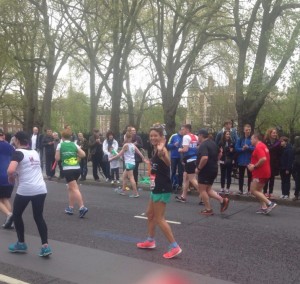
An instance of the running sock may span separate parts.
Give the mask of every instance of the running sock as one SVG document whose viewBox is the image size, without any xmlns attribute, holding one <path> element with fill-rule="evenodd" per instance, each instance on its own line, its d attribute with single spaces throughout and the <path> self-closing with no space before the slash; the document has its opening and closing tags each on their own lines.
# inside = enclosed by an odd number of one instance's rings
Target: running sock
<svg viewBox="0 0 300 284">
<path fill-rule="evenodd" d="M 153 242 L 154 240 L 155 239 L 151 237 L 147 237 L 147 239 L 149 242 Z"/>
<path fill-rule="evenodd" d="M 80 207 L 79 210 L 80 210 L 85 207 L 84 205 Z M 72 206 L 71 208 L 73 208 Z"/>
<path fill-rule="evenodd" d="M 170 247 L 174 248 L 178 247 L 178 246 L 177 242 L 174 242 L 170 244 Z"/>
</svg>

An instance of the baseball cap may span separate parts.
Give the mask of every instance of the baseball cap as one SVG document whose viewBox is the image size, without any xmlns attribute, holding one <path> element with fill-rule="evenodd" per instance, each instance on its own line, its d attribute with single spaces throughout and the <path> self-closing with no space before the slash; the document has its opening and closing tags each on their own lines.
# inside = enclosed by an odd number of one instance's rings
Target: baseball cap
<svg viewBox="0 0 300 284">
<path fill-rule="evenodd" d="M 208 135 L 208 131 L 205 129 L 204 128 L 200 129 L 197 133 L 197 135 L 206 135 L 207 136 Z"/>
<path fill-rule="evenodd" d="M 4 134 L 3 128 L 2 130 L 0 127 L 0 136 L 3 136 Z"/>
</svg>

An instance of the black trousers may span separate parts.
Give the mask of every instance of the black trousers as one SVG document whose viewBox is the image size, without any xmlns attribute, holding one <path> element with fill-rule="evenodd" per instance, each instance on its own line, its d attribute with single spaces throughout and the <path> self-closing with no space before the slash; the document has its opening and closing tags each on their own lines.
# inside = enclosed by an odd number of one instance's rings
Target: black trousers
<svg viewBox="0 0 300 284">
<path fill-rule="evenodd" d="M 45 159 L 46 173 L 47 177 L 53 177 L 55 173 L 55 170 L 52 170 L 52 167 L 55 160 L 55 155 L 52 153 L 45 153 Z"/>
<path fill-rule="evenodd" d="M 228 165 L 222 164 L 220 164 L 221 176 L 221 188 L 223 189 L 225 186 L 225 178 L 226 180 L 226 188 L 229 189 L 231 184 L 231 180 L 232 166 L 233 168 L 232 164 Z"/>
<path fill-rule="evenodd" d="M 287 175 L 286 173 L 286 170 L 280 170 L 281 184 L 282 195 L 286 195 L 288 196 L 290 195 L 291 181 L 291 173 L 290 171 Z"/>
<path fill-rule="evenodd" d="M 271 176 L 268 181 L 268 183 L 267 181 L 263 189 L 264 194 L 268 193 L 268 186 L 269 188 L 269 194 L 272 194 L 273 193 L 274 185 L 275 177 L 271 172 Z"/>
<path fill-rule="evenodd" d="M 300 189 L 300 165 L 294 165 L 293 170 L 293 177 L 295 181 L 295 196 L 298 197 L 299 197 Z"/>
<path fill-rule="evenodd" d="M 242 192 L 243 192 L 243 188 L 244 182 L 245 171 L 247 171 L 247 178 L 248 178 L 247 182 L 248 190 L 247 188 L 248 192 L 250 190 L 250 186 L 251 182 L 252 174 L 248 169 L 247 166 L 238 166 L 239 172 L 239 191 Z"/>
<path fill-rule="evenodd" d="M 23 213 L 27 206 L 30 201 L 32 205 L 33 216 L 38 229 L 42 244 L 48 243 L 48 235 L 47 226 L 45 221 L 43 217 L 44 201 L 45 203 L 46 194 L 42 194 L 31 196 L 24 196 L 16 194 L 14 201 L 13 210 L 13 218 L 18 239 L 19 242 L 25 242 L 24 231 L 24 225 L 22 217 Z"/>
</svg>

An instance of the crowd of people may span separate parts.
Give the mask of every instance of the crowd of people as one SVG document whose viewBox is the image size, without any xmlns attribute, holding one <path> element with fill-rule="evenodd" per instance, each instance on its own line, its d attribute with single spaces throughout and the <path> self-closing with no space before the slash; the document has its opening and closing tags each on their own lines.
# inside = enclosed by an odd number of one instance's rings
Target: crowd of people
<svg viewBox="0 0 300 284">
<path fill-rule="evenodd" d="M 263 139 L 258 133 L 253 133 L 250 124 L 244 125 L 242 135 L 238 136 L 236 129 L 232 127 L 230 120 L 224 122 L 223 128 L 214 137 L 204 128 L 193 134 L 191 124 L 183 124 L 177 133 L 170 136 L 167 143 L 164 125 L 156 124 L 150 129 L 149 136 L 150 150 L 147 158 L 142 149 L 143 143 L 133 126 L 128 126 L 121 141 L 117 140 L 113 132 L 108 130 L 105 137 L 96 128 L 87 140 L 80 131 L 76 136 L 69 125 L 65 125 L 60 135 L 48 128 L 44 135 L 40 134 L 38 128 L 34 126 L 31 136 L 22 131 L 17 132 L 9 142 L 5 141 L 5 134 L 0 128 L 0 155 L 1 159 L 0 176 L 0 210 L 6 217 L 3 228 L 8 229 L 15 227 L 18 241 L 9 246 L 10 252 L 27 252 L 27 246 L 25 242 L 22 214 L 30 201 L 32 203 L 34 219 L 39 231 L 42 245 L 39 256 L 48 256 L 53 252 L 48 244 L 47 226 L 43 216 L 43 208 L 47 193 L 47 189 L 43 176 L 43 164 L 45 164 L 46 179 L 53 180 L 57 166 L 59 173 L 58 179 L 64 178 L 67 182 L 68 194 L 68 205 L 65 209 L 66 214 L 73 215 L 76 205 L 78 209 L 78 217 L 83 218 L 89 211 L 85 204 L 77 180 L 86 181 L 88 170 L 88 161 L 92 162 L 92 174 L 95 181 L 100 181 L 99 173 L 108 182 L 119 184 L 119 167 L 123 163 L 122 185 L 118 191 L 119 195 L 126 195 L 127 180 L 131 183 L 132 193 L 129 197 L 138 198 L 138 167 L 141 162 L 148 163 L 150 184 L 150 198 L 147 210 L 148 224 L 147 237 L 144 242 L 136 243 L 139 249 L 152 249 L 156 247 L 154 236 L 156 225 L 160 228 L 169 242 L 169 249 L 162 257 L 171 258 L 179 255 L 182 251 L 175 239 L 171 229 L 165 219 L 166 204 L 170 202 L 173 189 L 182 190 L 180 195 L 175 196 L 176 201 L 184 203 L 187 201 L 187 192 L 191 186 L 199 191 L 199 203 L 205 207 L 199 213 L 206 216 L 215 215 L 209 199 L 215 199 L 220 205 L 221 214 L 227 210 L 230 201 L 228 197 L 233 176 L 238 176 L 239 194 L 251 194 L 257 198 L 261 205 L 256 214 L 268 214 L 278 205 L 272 200 L 275 176 L 281 175 L 282 199 L 290 199 L 291 177 L 295 178 L 295 188 L 294 201 L 299 200 L 300 174 L 300 137 L 296 137 L 293 147 L 286 136 L 279 137 L 276 128 L 268 129 Z M 217 177 L 220 168 L 221 184 L 220 192 L 215 191 L 212 186 Z M 16 179 L 18 182 L 13 207 L 9 202 Z M 244 178 L 246 173 L 248 179 L 245 187 Z"/>
</svg>

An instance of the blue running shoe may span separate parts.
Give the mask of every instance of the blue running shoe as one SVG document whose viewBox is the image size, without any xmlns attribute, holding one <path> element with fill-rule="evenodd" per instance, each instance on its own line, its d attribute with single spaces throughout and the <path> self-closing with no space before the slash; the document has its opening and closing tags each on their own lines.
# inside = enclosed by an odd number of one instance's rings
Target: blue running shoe
<svg viewBox="0 0 300 284">
<path fill-rule="evenodd" d="M 49 245 L 45 247 L 41 247 L 41 249 L 39 255 L 39 256 L 44 257 L 46 257 L 52 254 L 52 251 L 50 246 Z"/>
<path fill-rule="evenodd" d="M 69 206 L 65 209 L 65 213 L 69 215 L 73 215 L 74 211 L 75 210 L 71 207 Z"/>
<path fill-rule="evenodd" d="M 8 248 L 10 252 L 16 253 L 15 252 L 23 253 L 27 252 L 27 247 L 26 243 L 23 243 L 18 242 L 10 244 Z"/>
<path fill-rule="evenodd" d="M 84 207 L 83 206 L 80 210 L 79 208 L 79 217 L 82 218 L 83 218 L 88 211 L 88 208 Z"/>
</svg>

